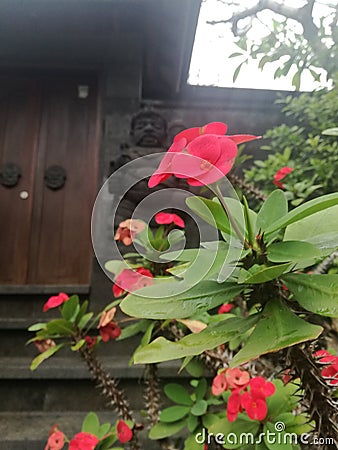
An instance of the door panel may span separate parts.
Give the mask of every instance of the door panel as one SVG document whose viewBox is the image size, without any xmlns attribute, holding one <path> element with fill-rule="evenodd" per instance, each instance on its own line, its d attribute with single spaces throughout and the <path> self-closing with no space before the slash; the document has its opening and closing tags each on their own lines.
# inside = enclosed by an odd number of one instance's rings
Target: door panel
<svg viewBox="0 0 338 450">
<path fill-rule="evenodd" d="M 97 98 L 95 86 L 90 86 L 88 99 L 77 98 L 77 83 L 64 83 L 63 85 L 46 92 L 43 97 L 41 129 L 38 150 L 39 158 L 35 189 L 36 205 L 34 209 L 33 226 L 37 231 L 35 238 L 32 242 L 29 284 L 88 284 L 90 276 L 92 253 L 90 230 L 90 218 L 97 187 L 96 163 L 97 159 L 96 124 L 96 104 Z M 45 185 L 44 175 L 47 168 L 56 165 L 63 167 L 67 175 L 64 187 L 53 191 Z"/>
<path fill-rule="evenodd" d="M 15 163 L 20 169 L 22 174 L 16 187 L 6 187 L 0 184 L 0 222 L 1 242 L 0 271 L 1 283 L 8 284 L 24 284 L 26 280 L 28 265 L 29 242 L 31 229 L 31 217 L 33 201 L 32 192 L 33 188 L 37 138 L 39 127 L 39 111 L 40 95 L 35 85 L 23 85 L 19 91 L 12 83 L 1 83 L 0 99 L 0 166 L 9 163 Z M 29 195 L 27 199 L 21 199 L 19 194 L 25 190 Z"/>
<path fill-rule="evenodd" d="M 29 285 L 86 285 L 90 284 L 91 266 L 93 256 L 90 233 L 91 211 L 97 190 L 98 140 L 98 99 L 96 83 L 93 78 L 84 81 L 82 76 L 81 83 L 89 85 L 89 94 L 87 98 L 78 98 L 78 78 L 62 78 L 44 78 L 18 82 L 9 95 L 0 97 L 0 163 L 8 160 L 21 166 L 22 176 L 18 185 L 13 188 L 0 187 L 0 235 L 1 243 L 0 266 L 0 284 Z M 49 166 L 62 166 L 68 174 L 64 186 L 59 189 L 51 189 L 45 185 L 45 171 Z M 19 195 L 22 190 L 26 190 L 30 194 L 26 200 L 22 200 Z"/>
</svg>

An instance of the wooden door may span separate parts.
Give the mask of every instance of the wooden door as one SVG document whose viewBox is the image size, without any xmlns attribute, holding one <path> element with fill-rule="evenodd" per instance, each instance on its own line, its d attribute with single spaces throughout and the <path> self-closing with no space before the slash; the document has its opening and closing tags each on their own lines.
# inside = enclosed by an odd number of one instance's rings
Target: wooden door
<svg viewBox="0 0 338 450">
<path fill-rule="evenodd" d="M 98 143 L 98 99 L 96 83 L 93 79 L 82 79 L 64 77 L 56 78 L 48 77 L 23 82 L 27 88 L 21 90 L 22 80 L 18 81 L 17 89 L 0 100 L 0 164 L 10 162 L 20 166 L 22 174 L 16 187 L 0 186 L 0 235 L 1 243 L 0 266 L 0 285 L 9 285 L 50 286 L 89 285 L 93 255 L 90 234 L 90 222 L 91 212 L 97 189 Z M 66 178 L 62 187 L 48 187 L 46 177 L 47 170 L 56 166 L 64 171 Z M 88 86 L 88 95 L 83 98 L 79 97 L 78 88 L 79 84 Z"/>
</svg>

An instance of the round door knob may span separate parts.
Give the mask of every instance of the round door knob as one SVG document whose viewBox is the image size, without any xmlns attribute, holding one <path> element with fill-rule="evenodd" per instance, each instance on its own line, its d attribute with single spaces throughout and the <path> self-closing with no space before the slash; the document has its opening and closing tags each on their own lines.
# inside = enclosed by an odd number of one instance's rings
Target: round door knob
<svg viewBox="0 0 338 450">
<path fill-rule="evenodd" d="M 29 193 L 26 191 L 21 191 L 19 195 L 21 199 L 25 200 L 29 197 Z"/>
</svg>

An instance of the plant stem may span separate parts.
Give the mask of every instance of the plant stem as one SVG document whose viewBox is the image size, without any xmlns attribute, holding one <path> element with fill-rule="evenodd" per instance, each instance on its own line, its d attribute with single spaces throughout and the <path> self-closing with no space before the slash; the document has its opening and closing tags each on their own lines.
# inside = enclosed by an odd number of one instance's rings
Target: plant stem
<svg viewBox="0 0 338 450">
<path fill-rule="evenodd" d="M 216 184 L 215 189 L 216 194 L 223 208 L 229 219 L 231 226 L 234 230 L 245 249 L 249 249 L 250 247 L 249 243 L 246 240 L 244 236 L 240 230 L 227 205 L 225 201 L 221 192 L 218 184 Z"/>
</svg>

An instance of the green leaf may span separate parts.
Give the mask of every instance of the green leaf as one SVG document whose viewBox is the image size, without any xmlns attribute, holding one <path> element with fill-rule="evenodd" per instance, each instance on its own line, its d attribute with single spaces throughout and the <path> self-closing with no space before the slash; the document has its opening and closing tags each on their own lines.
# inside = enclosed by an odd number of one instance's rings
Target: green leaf
<svg viewBox="0 0 338 450">
<path fill-rule="evenodd" d="M 64 303 L 62 307 L 61 312 L 63 318 L 68 321 L 73 322 L 75 321 L 76 317 L 80 310 L 79 301 L 79 299 L 77 295 L 73 295 Z"/>
<path fill-rule="evenodd" d="M 263 204 L 260 210 L 257 215 L 256 224 L 256 234 L 260 231 L 265 232 L 267 228 L 273 225 L 275 221 L 276 221 L 283 217 L 287 214 L 288 210 L 287 200 L 285 195 L 279 188 L 271 193 Z"/>
<path fill-rule="evenodd" d="M 159 362 L 177 359 L 187 356 L 200 354 L 204 351 L 214 348 L 244 333 L 255 325 L 259 318 L 259 313 L 245 318 L 230 318 L 223 321 L 211 324 L 205 329 L 199 333 L 187 335 L 178 342 L 173 342 L 161 337 L 157 338 L 147 346 L 141 349 L 135 353 L 134 358 L 136 364 L 151 363 Z"/>
<path fill-rule="evenodd" d="M 230 364 L 232 368 L 265 354 L 272 352 L 309 340 L 317 338 L 323 330 L 321 326 L 313 325 L 299 318 L 281 301 L 276 299 L 268 302 L 265 307 L 260 320 L 242 349 L 235 355 Z"/>
<path fill-rule="evenodd" d="M 47 330 L 50 335 L 70 336 L 74 335 L 75 331 L 75 329 L 74 324 L 64 319 L 57 319 L 50 321 L 47 325 Z"/>
<path fill-rule="evenodd" d="M 187 206 L 206 222 L 211 225 L 220 230 L 230 234 L 231 230 L 230 223 L 228 218 L 224 210 L 220 204 L 212 200 L 197 196 L 191 196 L 186 199 Z"/>
<path fill-rule="evenodd" d="M 204 448 L 205 448 L 203 443 L 200 443 L 196 442 L 195 434 L 192 434 L 185 440 L 184 445 L 184 450 L 204 450 Z"/>
<path fill-rule="evenodd" d="M 167 408 L 161 411 L 160 416 L 160 421 L 163 422 L 174 422 L 181 419 L 186 416 L 189 412 L 190 410 L 190 406 L 186 406 L 176 405 Z"/>
<path fill-rule="evenodd" d="M 294 295 L 299 304 L 307 310 L 323 316 L 337 318 L 338 316 L 338 274 L 288 274 L 283 277 L 283 281 Z"/>
<path fill-rule="evenodd" d="M 193 405 L 193 401 L 191 399 L 189 394 L 185 388 L 181 385 L 176 383 L 170 383 L 166 385 L 165 384 L 164 391 L 165 393 L 168 398 L 174 402 L 180 404 L 180 405 L 191 406 Z"/>
<path fill-rule="evenodd" d="M 66 345 L 66 343 L 62 343 L 50 348 L 33 359 L 32 364 L 31 362 L 30 368 L 32 371 L 36 369 L 41 363 L 53 355 L 59 350 Z"/>
<path fill-rule="evenodd" d="M 238 283 L 243 284 L 243 283 L 248 284 L 258 284 L 267 282 L 277 278 L 283 274 L 291 269 L 294 264 L 286 263 L 282 264 L 273 266 L 257 265 L 252 266 L 248 271 L 241 269 L 239 274 Z"/>
<path fill-rule="evenodd" d="M 78 341 L 75 345 L 71 346 L 71 350 L 74 351 L 76 351 L 80 349 L 85 343 L 86 342 L 85 339 L 82 339 Z"/>
<path fill-rule="evenodd" d="M 298 240 L 308 242 L 323 250 L 332 249 L 332 250 L 338 247 L 338 223 L 337 219 L 338 215 L 338 205 L 337 205 L 316 213 L 297 222 L 288 226 L 285 231 L 284 240 L 288 241 L 291 240 Z"/>
<path fill-rule="evenodd" d="M 244 63 L 248 61 L 246 60 L 244 61 L 238 65 L 233 74 L 233 80 L 234 84 L 237 79 L 239 75 L 241 69 Z"/>
<path fill-rule="evenodd" d="M 255 239 L 255 235 L 253 225 L 251 220 L 249 207 L 246 199 L 243 195 L 244 215 L 245 221 L 248 239 L 249 243 L 252 244 L 254 243 Z"/>
<path fill-rule="evenodd" d="M 32 325 L 28 328 L 28 332 L 29 331 L 33 332 L 41 330 L 46 330 L 47 324 L 45 323 L 37 323 Z"/>
<path fill-rule="evenodd" d="M 206 311 L 218 306 L 227 301 L 232 299 L 239 294 L 243 290 L 243 286 L 239 286 L 234 283 L 218 283 L 214 281 L 202 281 L 191 288 L 179 294 L 174 293 L 183 286 L 183 282 L 169 283 L 151 286 L 141 289 L 134 293 L 130 294 L 122 301 L 121 306 L 122 311 L 130 316 L 151 319 L 170 319 L 187 318 L 198 312 Z"/>
<path fill-rule="evenodd" d="M 105 267 L 106 270 L 114 274 L 115 276 L 119 274 L 123 269 L 128 268 L 129 268 L 128 264 L 123 260 L 111 260 L 106 262 L 104 267 Z"/>
<path fill-rule="evenodd" d="M 198 400 L 193 406 L 191 409 L 191 414 L 195 415 L 196 416 L 201 416 L 205 414 L 207 410 L 208 405 L 207 401 L 202 399 L 203 400 Z"/>
<path fill-rule="evenodd" d="M 205 378 L 202 378 L 199 382 L 195 390 L 196 400 L 200 400 L 203 399 L 206 393 L 207 389 L 207 382 Z"/>
<path fill-rule="evenodd" d="M 228 56 L 230 58 L 239 56 L 243 56 L 243 53 L 237 52 L 233 53 Z"/>
<path fill-rule="evenodd" d="M 323 135 L 336 136 L 338 136 L 338 127 L 334 127 L 336 128 L 330 128 L 323 131 L 322 132 Z"/>
<path fill-rule="evenodd" d="M 79 320 L 78 325 L 79 329 L 82 329 L 86 327 L 86 326 L 93 316 L 93 312 L 89 312 L 89 313 L 83 315 L 81 319 Z"/>
<path fill-rule="evenodd" d="M 301 76 L 302 71 L 301 70 L 297 70 L 297 71 L 294 75 L 292 79 L 292 84 L 295 88 L 298 92 L 300 88 Z"/>
<path fill-rule="evenodd" d="M 89 304 L 88 300 L 85 300 L 82 304 L 81 306 L 80 304 L 80 309 L 77 315 L 75 323 L 78 324 L 82 318 L 86 313 L 88 308 L 88 304 Z"/>
<path fill-rule="evenodd" d="M 100 425 L 98 417 L 95 413 L 91 412 L 86 415 L 86 416 L 83 422 L 81 431 L 84 432 L 90 433 L 96 436 L 98 434 L 100 427 Z"/>
<path fill-rule="evenodd" d="M 313 259 L 320 258 L 321 254 L 320 250 L 313 245 L 309 243 L 300 241 L 284 241 L 282 242 L 274 243 L 268 247 L 267 252 L 267 257 L 270 262 L 277 263 L 285 262 L 290 261 L 296 262 L 307 259 Z"/>
<path fill-rule="evenodd" d="M 107 435 L 111 428 L 111 424 L 110 423 L 107 423 L 100 425 L 97 435 L 98 438 L 101 439 L 106 435 Z"/>
<path fill-rule="evenodd" d="M 121 333 L 117 340 L 123 340 L 131 337 L 139 333 L 143 333 L 147 330 L 149 325 L 151 321 L 146 319 L 141 319 L 143 320 L 139 320 L 135 323 L 123 328 Z"/>
<path fill-rule="evenodd" d="M 318 212 L 338 204 L 338 193 L 331 193 L 333 194 L 328 194 L 309 201 L 292 210 L 283 217 L 276 221 L 265 230 L 267 235 L 270 235 L 276 231 L 284 228 L 291 224 L 299 221 Z"/>
<path fill-rule="evenodd" d="M 156 424 L 150 429 L 149 434 L 149 438 L 152 440 L 164 439 L 165 438 L 171 436 L 175 434 L 185 427 L 186 423 L 186 420 L 180 420 L 180 421 L 169 423 L 160 422 Z"/>
<path fill-rule="evenodd" d="M 198 425 L 198 420 L 197 416 L 195 416 L 191 414 L 189 414 L 187 421 L 187 426 L 190 433 L 193 433 L 196 428 Z"/>
<path fill-rule="evenodd" d="M 189 374 L 194 377 L 200 377 L 203 375 L 205 367 L 202 361 L 196 358 L 191 357 L 187 357 L 191 359 L 189 361 L 184 367 Z"/>
</svg>

